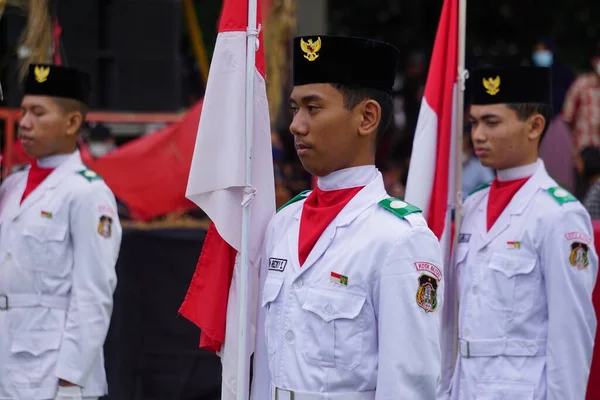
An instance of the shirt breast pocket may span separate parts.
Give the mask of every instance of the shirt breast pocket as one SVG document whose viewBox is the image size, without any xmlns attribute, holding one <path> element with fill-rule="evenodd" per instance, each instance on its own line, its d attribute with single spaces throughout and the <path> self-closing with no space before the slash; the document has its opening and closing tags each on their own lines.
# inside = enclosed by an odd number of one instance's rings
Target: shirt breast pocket
<svg viewBox="0 0 600 400">
<path fill-rule="evenodd" d="M 269 354 L 274 354 L 276 350 L 276 345 L 279 341 L 279 328 L 281 325 L 281 307 L 278 307 L 274 304 L 279 296 L 283 283 L 283 279 L 266 278 L 263 290 L 262 299 L 262 307 L 265 308 L 265 322 L 264 320 L 265 339 Z"/>
<path fill-rule="evenodd" d="M 65 266 L 65 253 L 67 249 L 66 238 L 67 240 L 68 225 L 55 223 L 46 225 L 29 225 L 24 228 L 23 233 L 23 247 L 20 252 L 23 262 L 21 266 L 26 269 L 48 273 L 62 273 Z"/>
<path fill-rule="evenodd" d="M 494 310 L 522 313 L 529 311 L 532 307 L 540 286 L 540 276 L 539 271 L 535 269 L 537 262 L 537 258 L 533 256 L 521 255 L 509 255 L 501 253 L 493 253 L 484 275 L 483 286 L 487 289 L 484 298 Z"/>
<path fill-rule="evenodd" d="M 302 348 L 302 353 L 306 361 L 311 364 L 323 367 L 333 367 L 345 370 L 351 370 L 361 365 L 363 343 L 364 321 L 361 311 L 366 300 L 366 296 L 362 294 L 316 288 L 309 288 L 302 309 L 306 311 Z"/>
</svg>

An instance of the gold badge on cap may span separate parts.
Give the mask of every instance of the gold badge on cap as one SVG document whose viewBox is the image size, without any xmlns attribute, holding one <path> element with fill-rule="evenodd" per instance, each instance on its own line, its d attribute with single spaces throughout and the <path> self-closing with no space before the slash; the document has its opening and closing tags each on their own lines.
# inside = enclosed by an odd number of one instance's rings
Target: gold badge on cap
<svg viewBox="0 0 600 400">
<path fill-rule="evenodd" d="M 37 82 L 42 83 L 46 81 L 49 75 L 50 69 L 49 67 L 37 66 L 34 69 L 35 79 Z"/>
<path fill-rule="evenodd" d="M 500 90 L 501 79 L 498 75 L 496 78 L 491 78 L 483 79 L 483 85 L 485 88 L 487 93 L 492 96 L 496 95 Z"/>
<path fill-rule="evenodd" d="M 316 60 L 319 56 L 318 52 L 321 48 L 321 41 L 320 36 L 314 44 L 311 38 L 306 43 L 302 38 L 300 42 L 301 48 L 306 54 L 303 56 L 310 61 Z"/>
</svg>

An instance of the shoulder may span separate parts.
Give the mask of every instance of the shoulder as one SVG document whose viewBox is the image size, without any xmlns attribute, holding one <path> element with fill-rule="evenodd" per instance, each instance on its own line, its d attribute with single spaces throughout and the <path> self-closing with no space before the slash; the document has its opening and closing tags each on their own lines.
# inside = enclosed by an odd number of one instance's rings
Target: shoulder
<svg viewBox="0 0 600 400">
<path fill-rule="evenodd" d="M 398 198 L 385 198 L 377 203 L 372 213 L 368 216 L 369 232 L 379 242 L 389 242 L 390 244 L 404 240 L 408 240 L 418 232 L 433 236 L 422 213 L 422 210 L 417 207 Z"/>
<path fill-rule="evenodd" d="M 463 215 L 472 207 L 477 204 L 489 194 L 490 188 L 492 180 L 481 185 L 469 192 L 462 205 L 462 211 Z"/>
<path fill-rule="evenodd" d="M 553 186 L 546 188 L 541 188 L 538 193 L 537 200 L 535 207 L 547 229 L 564 224 L 582 224 L 586 225 L 591 224 L 591 219 L 588 212 L 579 200 L 565 189 L 559 186 Z"/>
<path fill-rule="evenodd" d="M 94 203 L 116 202 L 116 201 L 112 192 L 101 176 L 94 171 L 86 168 L 82 168 L 74 171 L 71 179 L 69 179 L 69 189 L 77 202 Z"/>
</svg>

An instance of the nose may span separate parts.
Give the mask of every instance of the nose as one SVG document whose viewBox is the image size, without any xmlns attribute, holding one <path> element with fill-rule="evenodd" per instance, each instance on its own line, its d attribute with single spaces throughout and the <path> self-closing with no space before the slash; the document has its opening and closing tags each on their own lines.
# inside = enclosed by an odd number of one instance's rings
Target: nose
<svg viewBox="0 0 600 400">
<path fill-rule="evenodd" d="M 308 134 L 308 126 L 301 114 L 301 112 L 297 112 L 294 116 L 290 125 L 289 129 L 290 131 L 294 136 L 299 135 L 303 136 L 307 134 Z"/>
<path fill-rule="evenodd" d="M 477 124 L 479 125 L 472 125 L 471 130 L 471 137 L 474 144 L 480 144 L 486 141 L 486 137 L 484 133 L 484 129 L 481 126 L 481 124 Z"/>
<path fill-rule="evenodd" d="M 32 127 L 32 122 L 31 117 L 30 117 L 28 112 L 24 112 L 20 120 L 19 121 L 19 129 L 22 130 L 30 130 Z"/>
</svg>

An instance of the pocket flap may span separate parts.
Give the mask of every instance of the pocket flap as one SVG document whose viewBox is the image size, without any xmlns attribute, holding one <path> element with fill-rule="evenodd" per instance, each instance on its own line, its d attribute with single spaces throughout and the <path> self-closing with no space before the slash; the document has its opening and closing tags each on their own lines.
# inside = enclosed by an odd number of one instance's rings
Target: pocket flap
<svg viewBox="0 0 600 400">
<path fill-rule="evenodd" d="M 67 224 L 61 224 L 53 223 L 55 224 L 43 225 L 29 225 L 24 228 L 23 235 L 32 237 L 41 242 L 56 241 L 63 241 L 66 236 L 68 228 Z"/>
<path fill-rule="evenodd" d="M 271 302 L 275 301 L 279 294 L 283 285 L 283 279 L 268 278 L 267 276 L 263 290 L 262 299 L 262 307 Z"/>
<path fill-rule="evenodd" d="M 494 253 L 491 258 L 489 268 L 503 273 L 506 277 L 510 278 L 516 275 L 531 273 L 536 265 L 537 259 L 533 257 L 508 255 L 500 253 Z"/>
<path fill-rule="evenodd" d="M 57 350 L 59 349 L 63 333 L 54 331 L 30 331 L 28 332 L 14 332 L 11 348 L 11 353 L 19 353 L 23 352 L 32 354 L 34 356 L 38 356 L 47 351 Z"/>
<path fill-rule="evenodd" d="M 455 260 L 455 264 L 461 263 L 465 260 L 468 253 L 468 249 L 467 245 L 462 244 L 464 245 L 461 245 L 457 246 Z"/>
<path fill-rule="evenodd" d="M 354 293 L 316 288 L 310 288 L 307 293 L 306 300 L 301 308 L 314 313 L 327 322 L 337 319 L 345 318 L 346 319 L 353 319 L 357 317 L 365 303 L 366 297 L 360 294 Z"/>
</svg>

